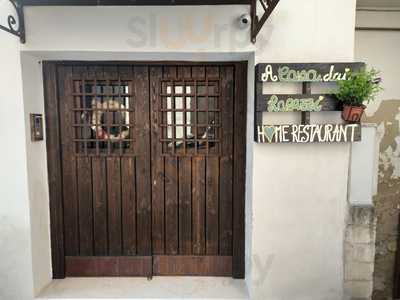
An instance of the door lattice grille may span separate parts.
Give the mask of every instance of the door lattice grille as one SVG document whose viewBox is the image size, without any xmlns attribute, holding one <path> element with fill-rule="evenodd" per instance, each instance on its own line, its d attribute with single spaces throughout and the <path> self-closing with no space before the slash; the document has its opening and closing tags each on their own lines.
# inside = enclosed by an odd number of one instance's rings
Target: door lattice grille
<svg viewBox="0 0 400 300">
<path fill-rule="evenodd" d="M 219 94 L 220 84 L 218 80 L 202 81 L 163 80 L 162 82 L 161 101 L 161 119 L 163 154 L 184 155 L 220 155 L 220 149 L 221 123 L 220 116 L 220 92 Z"/>
<path fill-rule="evenodd" d="M 95 155 L 118 155 L 133 154 L 133 147 L 135 141 L 133 137 L 134 119 L 134 111 L 132 103 L 131 85 L 131 81 L 111 80 L 73 80 L 73 91 L 74 107 L 73 112 L 74 142 L 77 155 L 82 155 L 86 156 Z"/>
</svg>

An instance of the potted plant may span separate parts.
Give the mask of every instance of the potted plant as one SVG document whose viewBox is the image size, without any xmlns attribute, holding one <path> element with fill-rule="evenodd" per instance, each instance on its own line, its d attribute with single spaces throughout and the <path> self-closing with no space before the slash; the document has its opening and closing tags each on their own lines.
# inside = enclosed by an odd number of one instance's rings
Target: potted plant
<svg viewBox="0 0 400 300">
<path fill-rule="evenodd" d="M 339 88 L 336 96 L 343 104 L 342 118 L 348 122 L 355 123 L 360 122 L 362 116 L 366 107 L 365 105 L 375 100 L 377 93 L 383 89 L 379 86 L 382 79 L 378 78 L 379 72 L 373 69 L 369 70 L 363 70 L 357 73 L 349 73 L 349 74 L 346 80 L 340 81 L 337 83 Z"/>
</svg>

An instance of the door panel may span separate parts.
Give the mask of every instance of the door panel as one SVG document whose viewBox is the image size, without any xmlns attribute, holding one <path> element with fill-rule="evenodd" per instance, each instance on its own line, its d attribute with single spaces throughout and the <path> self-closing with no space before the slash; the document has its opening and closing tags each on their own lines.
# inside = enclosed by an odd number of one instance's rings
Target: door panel
<svg viewBox="0 0 400 300">
<path fill-rule="evenodd" d="M 76 167 L 76 159 L 74 156 L 73 129 L 72 124 L 75 122 L 71 119 L 73 116 L 71 112 L 73 99 L 72 94 L 72 67 L 59 68 L 58 80 L 59 78 L 60 96 L 61 100 L 59 104 L 60 108 L 60 128 L 62 140 L 61 141 L 62 164 L 63 176 L 63 196 L 64 218 L 65 252 L 66 256 L 76 256 L 80 254 L 79 227 L 78 210 L 79 210 L 77 193 L 78 191 L 76 176 L 77 172 Z"/>
<path fill-rule="evenodd" d="M 102 158 L 92 157 L 92 171 L 93 193 L 93 211 L 94 217 L 93 221 L 94 237 L 94 252 L 96 255 L 105 256 L 108 254 L 108 244 L 107 231 L 108 227 L 107 222 L 107 176 L 106 161 Z"/>
<path fill-rule="evenodd" d="M 192 201 L 193 233 L 193 255 L 206 255 L 206 246 L 205 238 L 206 240 L 205 225 L 205 217 L 206 207 L 205 203 L 206 199 L 206 168 L 205 159 L 202 157 L 194 157 L 192 163 L 192 170 L 193 174 L 192 179 L 193 188 Z"/>
<path fill-rule="evenodd" d="M 156 255 L 153 259 L 153 275 L 158 276 L 219 276 L 232 277 L 232 256 L 205 256 L 179 255 L 175 256 L 171 255 Z"/>
<path fill-rule="evenodd" d="M 134 66 L 134 89 L 136 98 L 137 98 L 135 111 L 136 119 L 135 133 L 137 138 L 137 150 L 139 155 L 136 158 L 136 171 L 137 195 L 137 240 L 138 246 L 137 251 L 138 255 L 152 255 L 151 242 L 151 172 L 150 131 L 150 117 L 149 72 L 147 66 Z"/>
<path fill-rule="evenodd" d="M 101 274 L 113 276 L 123 275 L 140 276 L 148 276 L 151 268 L 151 210 L 149 114 L 148 74 L 147 67 L 80 66 L 60 66 L 58 70 L 60 103 L 60 118 L 63 178 L 64 219 L 66 270 L 67 276 L 97 276 Z M 132 256 L 130 260 L 119 258 L 123 255 Z M 135 268 L 142 264 L 148 264 L 148 267 Z"/>
<path fill-rule="evenodd" d="M 49 170 L 61 163 L 59 176 L 62 187 L 51 196 L 52 238 L 55 277 L 72 276 L 131 276 L 176 275 L 227 276 L 244 277 L 244 217 L 245 91 L 242 84 L 246 80 L 244 64 L 139 64 L 121 63 L 117 65 L 97 63 L 45 63 L 47 125 L 47 133 L 50 138 L 47 149 L 59 148 L 59 161 L 53 152 L 49 151 Z M 59 132 L 52 132 L 59 125 Z M 55 111 L 48 108 L 60 108 Z"/>
<path fill-rule="evenodd" d="M 125 157 L 121 159 L 121 172 L 122 194 L 122 220 L 123 236 L 122 234 L 123 244 L 122 246 L 123 250 L 123 255 L 127 255 L 127 256 L 136 254 L 136 182 L 135 177 L 136 173 L 135 164 L 135 159 L 130 157 Z"/>
<path fill-rule="evenodd" d="M 226 274 L 227 270 L 217 261 L 226 262 L 230 256 L 230 275 L 232 275 L 233 231 L 232 215 L 233 211 L 233 126 L 235 101 L 234 94 L 234 66 L 158 66 L 151 68 L 152 106 L 152 176 L 153 252 L 156 256 L 154 262 L 155 274 L 176 274 L 187 273 L 193 275 L 205 275 Z M 213 266 L 204 268 L 203 264 L 208 262 Z"/>
<path fill-rule="evenodd" d="M 139 256 L 120 256 L 122 257 L 114 256 L 103 257 L 83 256 L 70 256 L 66 258 L 66 277 L 91 277 L 114 276 L 152 276 L 152 260 L 151 256 L 147 256 L 143 257 Z"/>
</svg>

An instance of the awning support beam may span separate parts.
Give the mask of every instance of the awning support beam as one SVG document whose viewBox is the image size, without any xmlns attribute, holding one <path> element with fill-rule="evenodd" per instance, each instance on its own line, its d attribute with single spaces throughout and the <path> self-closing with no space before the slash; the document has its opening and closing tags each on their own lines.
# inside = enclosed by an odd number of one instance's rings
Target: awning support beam
<svg viewBox="0 0 400 300">
<path fill-rule="evenodd" d="M 255 42 L 258 34 L 272 13 L 279 2 L 280 0 L 251 0 L 251 17 L 252 21 L 251 28 L 251 40 L 254 44 Z M 260 19 L 257 15 L 257 2 L 259 1 L 260 2 L 262 7 L 264 11 L 262 16 Z"/>
<path fill-rule="evenodd" d="M 1 25 L 0 26 L 0 30 L 2 30 L 14 35 L 20 38 L 21 43 L 25 44 L 25 27 L 24 18 L 23 7 L 19 1 L 15 0 L 9 0 L 13 7 L 15 11 L 15 15 L 12 14 L 8 15 L 7 20 L 7 26 Z"/>
</svg>

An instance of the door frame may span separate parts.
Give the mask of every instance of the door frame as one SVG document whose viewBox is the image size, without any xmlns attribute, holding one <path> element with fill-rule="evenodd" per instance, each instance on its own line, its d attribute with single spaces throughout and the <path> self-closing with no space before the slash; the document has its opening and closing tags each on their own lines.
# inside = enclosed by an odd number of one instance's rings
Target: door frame
<svg viewBox="0 0 400 300">
<path fill-rule="evenodd" d="M 43 70 L 44 98 L 46 128 L 46 138 L 49 190 L 50 214 L 50 230 L 52 261 L 53 279 L 65 279 L 64 227 L 63 212 L 63 196 L 61 152 L 60 120 L 59 97 L 57 83 L 57 67 L 69 65 L 142 65 L 151 66 L 158 65 L 162 66 L 171 65 L 231 65 L 235 67 L 235 100 L 234 123 L 234 139 L 233 210 L 233 244 L 232 277 L 240 279 L 245 277 L 245 184 L 247 113 L 247 61 L 233 62 L 203 62 L 181 61 L 141 61 L 137 62 L 123 61 L 43 61 Z"/>
</svg>

